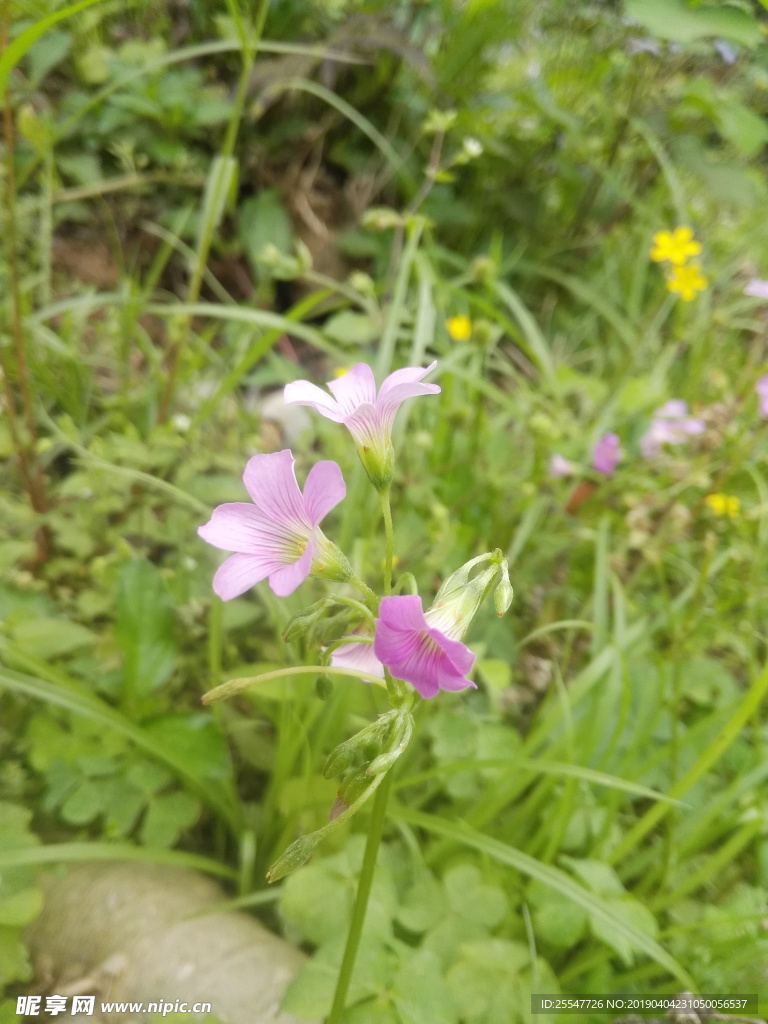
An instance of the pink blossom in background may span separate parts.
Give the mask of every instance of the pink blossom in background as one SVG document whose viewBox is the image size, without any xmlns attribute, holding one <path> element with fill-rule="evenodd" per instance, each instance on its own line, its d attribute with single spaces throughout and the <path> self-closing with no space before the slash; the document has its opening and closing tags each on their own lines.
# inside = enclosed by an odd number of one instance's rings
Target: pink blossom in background
<svg viewBox="0 0 768 1024">
<path fill-rule="evenodd" d="M 336 649 L 331 656 L 331 665 L 335 667 L 354 669 L 380 678 L 384 678 L 383 666 L 374 653 L 373 645 L 359 642 L 352 642 Z"/>
<path fill-rule="evenodd" d="M 565 478 L 574 475 L 577 470 L 575 465 L 558 453 L 551 456 L 548 472 L 550 477 L 555 478 Z"/>
<path fill-rule="evenodd" d="M 645 459 L 654 459 L 660 452 L 663 444 L 683 444 L 689 437 L 701 434 L 705 429 L 705 424 L 699 419 L 688 416 L 688 405 L 684 400 L 672 399 L 654 412 L 649 428 L 640 440 L 641 451 Z"/>
<path fill-rule="evenodd" d="M 599 473 L 606 476 L 612 475 L 620 459 L 619 437 L 612 432 L 603 436 L 592 448 L 592 466 Z"/>
<path fill-rule="evenodd" d="M 759 378 L 755 385 L 755 390 L 758 396 L 759 414 L 761 418 L 768 419 L 768 375 L 764 375 Z"/>
<path fill-rule="evenodd" d="M 409 398 L 440 393 L 439 385 L 421 383 L 422 378 L 432 371 L 437 364 L 433 361 L 427 368 L 411 367 L 395 371 L 386 378 L 377 393 L 373 371 L 369 365 L 360 362 L 339 378 L 328 383 L 332 396 L 307 380 L 292 381 L 284 388 L 285 403 L 309 406 L 328 419 L 345 425 L 350 431 L 357 445 L 377 450 L 389 441 L 394 420 L 401 403 Z"/>
<path fill-rule="evenodd" d="M 768 300 L 768 280 L 762 280 L 758 278 L 754 278 L 748 282 L 743 291 L 743 295 L 761 299 Z"/>
<path fill-rule="evenodd" d="M 441 690 L 456 691 L 476 686 L 466 675 L 474 661 L 474 654 L 459 640 L 451 639 L 428 622 L 423 611 L 421 598 L 417 595 L 384 597 L 380 603 L 373 646 L 375 656 L 394 676 L 411 684 L 426 699 L 433 697 Z"/>
<path fill-rule="evenodd" d="M 249 460 L 242 479 L 253 503 L 229 503 L 218 506 L 207 523 L 196 532 L 213 547 L 236 552 L 222 564 L 214 575 L 213 590 L 223 601 L 235 598 L 267 577 L 275 595 L 288 596 L 309 576 L 315 553 L 328 543 L 317 524 L 345 497 L 346 489 L 340 468 L 334 461 L 319 461 L 310 470 L 302 493 L 295 477 L 294 458 L 289 449 L 277 453 L 256 455 Z"/>
</svg>

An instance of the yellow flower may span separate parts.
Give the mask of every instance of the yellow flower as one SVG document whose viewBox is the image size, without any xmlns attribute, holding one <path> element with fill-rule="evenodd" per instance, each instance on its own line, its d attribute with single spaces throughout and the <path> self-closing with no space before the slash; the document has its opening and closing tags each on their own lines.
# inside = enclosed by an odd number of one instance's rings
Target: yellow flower
<svg viewBox="0 0 768 1024">
<path fill-rule="evenodd" d="M 670 292 L 677 293 L 683 301 L 690 301 L 694 299 L 699 291 L 703 291 L 708 283 L 697 264 L 691 264 L 686 266 L 677 266 L 673 267 L 671 275 L 667 281 L 667 288 Z"/>
<path fill-rule="evenodd" d="M 701 251 L 701 245 L 694 240 L 692 230 L 687 227 L 677 227 L 673 232 L 665 231 L 657 232 L 653 238 L 653 246 L 650 252 L 651 259 L 656 262 L 669 262 L 676 266 L 682 266 L 690 256 L 698 255 Z"/>
<path fill-rule="evenodd" d="M 450 336 L 453 341 L 467 341 L 471 337 L 472 331 L 472 322 L 467 316 L 461 315 L 456 315 L 445 320 L 445 326 Z"/>
<path fill-rule="evenodd" d="M 705 496 L 705 502 L 714 513 L 719 516 L 726 516 L 730 518 L 738 517 L 740 510 L 740 501 L 736 496 L 719 493 L 713 493 Z"/>
<path fill-rule="evenodd" d="M 340 378 L 349 372 L 351 367 L 344 366 L 346 367 L 339 367 L 334 370 L 334 378 Z"/>
</svg>

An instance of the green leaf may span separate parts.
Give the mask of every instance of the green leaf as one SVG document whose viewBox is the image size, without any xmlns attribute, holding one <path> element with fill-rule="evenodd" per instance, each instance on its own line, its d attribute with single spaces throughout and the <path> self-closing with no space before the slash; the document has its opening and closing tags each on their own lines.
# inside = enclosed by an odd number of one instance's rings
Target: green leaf
<svg viewBox="0 0 768 1024">
<path fill-rule="evenodd" d="M 72 38 L 69 32 L 58 30 L 52 30 L 46 34 L 33 45 L 28 52 L 29 80 L 32 87 L 37 88 L 47 73 L 68 55 Z"/>
<path fill-rule="evenodd" d="M 453 1024 L 458 1021 L 458 1009 L 444 978 L 440 962 L 435 954 L 426 949 L 417 949 L 401 961 L 392 986 L 394 1001 L 399 1011 L 403 1024 Z"/>
<path fill-rule="evenodd" d="M 572 948 L 582 938 L 589 918 L 582 908 L 572 903 L 559 901 L 549 901 L 536 908 L 533 914 L 534 931 L 538 940 L 560 949 Z"/>
<path fill-rule="evenodd" d="M 32 888 L 27 888 L 0 900 L 0 926 L 10 926 L 21 927 L 31 922 L 41 911 L 43 904 L 43 896 L 40 890 Z"/>
<path fill-rule="evenodd" d="M 325 324 L 323 330 L 330 339 L 342 345 L 355 346 L 363 346 L 370 342 L 376 335 L 378 329 L 376 324 L 367 315 L 350 311 L 342 311 L 331 317 Z"/>
<path fill-rule="evenodd" d="M 278 251 L 286 256 L 292 254 L 293 242 L 293 234 L 290 218 L 276 189 L 264 189 L 256 196 L 248 199 L 240 205 L 238 216 L 238 233 L 246 254 L 253 268 L 263 274 L 263 267 L 258 263 L 260 255 L 268 244 L 275 246 Z"/>
<path fill-rule="evenodd" d="M 448 905 L 444 888 L 428 869 L 421 869 L 413 884 L 405 893 L 397 908 L 397 920 L 404 928 L 416 933 L 423 933 L 435 925 L 445 913 Z"/>
<path fill-rule="evenodd" d="M 136 697 L 146 695 L 163 684 L 172 673 L 177 651 L 174 635 L 174 620 L 167 591 L 157 569 L 146 561 L 136 560 L 126 564 L 120 575 L 118 586 L 115 634 L 124 655 L 123 676 L 126 703 L 130 706 Z"/>
<path fill-rule="evenodd" d="M 520 971 L 530 963 L 530 953 L 528 947 L 522 943 L 496 939 L 488 939 L 480 942 L 467 943 L 461 947 L 459 959 L 450 968 L 447 978 L 448 985 L 461 1012 L 461 1019 L 469 1024 L 505 1024 L 509 1021 L 524 1018 L 523 995 L 520 989 Z"/>
<path fill-rule="evenodd" d="M 173 758 L 175 763 L 183 766 L 189 776 L 200 780 L 228 778 L 232 772 L 226 746 L 219 730 L 210 715 L 203 713 L 166 716 L 148 721 L 144 727 L 145 733 L 166 750 Z"/>
<path fill-rule="evenodd" d="M 740 45 L 752 48 L 758 46 L 763 40 L 759 22 L 744 10 L 729 6 L 703 3 L 694 7 L 683 0 L 625 0 L 625 13 L 652 34 L 664 39 L 681 43 L 687 43 L 706 38 L 723 38 Z"/>
<path fill-rule="evenodd" d="M 148 846 L 167 848 L 175 845 L 183 831 L 195 824 L 200 812 L 200 806 L 198 801 L 188 793 L 181 791 L 154 797 L 149 805 L 140 830 L 141 841 Z"/>
<path fill-rule="evenodd" d="M 61 809 L 61 813 L 64 820 L 73 825 L 86 825 L 95 819 L 101 812 L 103 808 L 104 787 L 99 783 L 92 781 L 86 781 L 74 791 L 70 797 L 66 800 Z"/>
<path fill-rule="evenodd" d="M 41 618 L 23 620 L 14 625 L 10 631 L 11 638 L 22 651 L 28 652 L 46 660 L 57 658 L 83 647 L 94 644 L 98 638 L 95 633 L 83 626 L 63 619 Z"/>
<path fill-rule="evenodd" d="M 560 859 L 571 870 L 596 894 L 603 896 L 625 895 L 626 891 L 614 869 L 607 864 L 594 860 L 581 860 L 564 856 Z"/>
<path fill-rule="evenodd" d="M 466 864 L 457 866 L 446 872 L 443 880 L 449 903 L 454 912 L 474 923 L 493 928 L 501 922 L 508 910 L 508 901 L 506 895 L 502 889 L 484 883 L 482 873 L 473 865 Z"/>
<path fill-rule="evenodd" d="M 630 897 L 614 898 L 607 901 L 625 923 L 628 923 L 654 940 L 658 933 L 657 921 L 651 911 L 640 902 Z M 626 936 L 613 925 L 603 919 L 595 919 L 592 915 L 590 921 L 592 933 L 616 951 L 623 962 L 628 966 L 633 964 L 635 950 L 632 943 L 628 941 Z"/>
<path fill-rule="evenodd" d="M 634 947 L 643 952 L 685 985 L 695 984 L 690 975 L 667 951 L 640 929 L 622 919 L 610 904 L 577 884 L 565 873 L 528 855 L 513 847 L 467 827 L 397 805 L 389 811 L 393 817 L 435 834 L 445 836 L 456 842 L 477 850 L 538 881 L 587 910 L 591 915 L 617 927 Z"/>
<path fill-rule="evenodd" d="M 0 990 L 13 981 L 26 981 L 31 977 L 32 972 L 25 945 L 21 940 L 16 928 L 4 926 L 0 926 Z"/>
<path fill-rule="evenodd" d="M 324 860 L 307 866 L 287 877 L 281 889 L 280 909 L 282 916 L 291 924 L 298 928 L 302 937 L 316 945 L 320 946 L 346 930 L 351 912 L 353 892 L 349 884 Z"/>
</svg>

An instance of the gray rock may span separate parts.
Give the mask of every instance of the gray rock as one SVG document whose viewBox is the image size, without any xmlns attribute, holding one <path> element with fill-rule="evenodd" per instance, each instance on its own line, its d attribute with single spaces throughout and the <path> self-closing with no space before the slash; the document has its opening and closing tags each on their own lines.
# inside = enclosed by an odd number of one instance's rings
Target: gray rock
<svg viewBox="0 0 768 1024">
<path fill-rule="evenodd" d="M 26 933 L 37 975 L 49 995 L 96 995 L 97 1014 L 83 1019 L 97 1024 L 100 1001 L 211 1003 L 211 1012 L 227 1024 L 295 1024 L 295 1018 L 277 1012 L 285 989 L 304 962 L 304 955 L 244 913 L 209 911 L 227 897 L 215 882 L 193 871 L 166 866 L 124 863 L 83 865 L 47 877 L 44 882 L 46 897 L 44 911 Z M 147 1021 L 152 1014 L 109 1013 L 109 1022 Z M 190 1024 L 198 1018 L 190 1012 Z"/>
</svg>

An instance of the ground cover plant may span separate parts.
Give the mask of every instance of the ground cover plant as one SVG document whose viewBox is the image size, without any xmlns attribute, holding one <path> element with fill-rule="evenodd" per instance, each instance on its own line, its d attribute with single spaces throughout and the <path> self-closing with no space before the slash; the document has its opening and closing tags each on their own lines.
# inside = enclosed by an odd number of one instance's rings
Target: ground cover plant
<svg viewBox="0 0 768 1024">
<path fill-rule="evenodd" d="M 191 865 L 224 878 L 235 901 L 312 954 L 283 1003 L 298 1018 L 394 1024 L 528 1021 L 531 992 L 766 992 L 766 542 L 768 526 L 768 233 L 765 225 L 768 56 L 765 12 L 759 2 L 425 3 L 122 4 L 41 0 L 0 7 L 3 177 L 0 346 L 2 360 L 0 614 L 0 1021 L 34 985 L 22 930 L 43 905 L 36 876 L 42 864 L 134 858 Z M 461 633 L 431 639 L 453 666 L 414 673 L 383 635 L 404 627 L 394 608 L 425 611 L 449 593 L 465 603 Z M 305 522 L 257 504 L 271 489 L 251 477 L 279 464 L 287 488 L 295 471 Z M 360 387 L 370 408 L 406 381 L 410 398 L 374 422 L 343 402 Z M 278 523 L 277 546 L 253 549 L 252 516 Z M 242 559 L 227 570 L 206 540 Z"/>
</svg>

